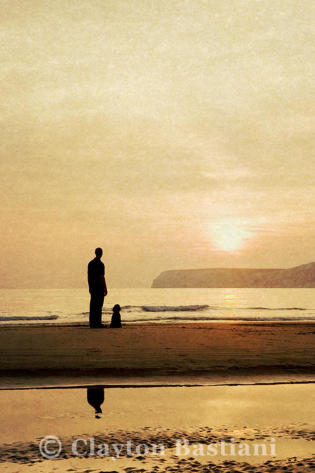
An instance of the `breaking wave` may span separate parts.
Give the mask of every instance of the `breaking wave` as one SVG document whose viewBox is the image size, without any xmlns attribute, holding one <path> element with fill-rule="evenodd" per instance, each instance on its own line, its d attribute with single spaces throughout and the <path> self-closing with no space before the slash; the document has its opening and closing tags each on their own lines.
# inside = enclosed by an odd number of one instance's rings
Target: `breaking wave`
<svg viewBox="0 0 315 473">
<path fill-rule="evenodd" d="M 218 310 L 223 310 L 225 311 L 229 308 L 222 306 L 198 305 L 189 305 L 169 306 L 165 305 L 157 306 L 148 306 L 150 305 L 138 306 L 127 305 L 122 307 L 122 310 L 129 312 L 140 310 L 146 312 L 193 312 L 209 310 L 217 311 Z M 253 307 L 236 307 L 230 308 L 230 310 L 237 311 L 262 310 L 260 311 L 298 311 L 313 310 L 299 307 L 277 307 L 277 308 L 258 306 Z"/>
<path fill-rule="evenodd" d="M 291 310 L 302 311 L 307 310 L 309 309 L 297 307 L 283 307 L 277 308 L 259 307 L 249 307 L 248 310 L 270 310 L 274 311 L 285 310 Z"/>
<path fill-rule="evenodd" d="M 51 315 L 49 316 L 0 316 L 0 321 L 30 321 L 34 320 L 36 321 L 55 320 L 59 318 L 57 315 Z"/>
<path fill-rule="evenodd" d="M 207 309 L 210 307 L 207 305 L 189 305 L 181 306 L 183 305 L 179 306 L 143 306 L 141 307 L 143 311 L 148 312 L 168 312 L 173 311 L 177 312 L 190 311 L 198 311 Z"/>
<path fill-rule="evenodd" d="M 232 316 L 221 316 L 223 315 L 215 317 L 215 316 L 210 317 L 208 316 L 182 316 L 164 317 L 160 319 L 152 317 L 140 318 L 135 318 L 129 321 L 127 319 L 126 322 L 162 322 L 173 321 L 184 322 L 191 321 L 195 322 L 202 321 L 239 321 L 250 322 L 257 321 L 255 322 L 264 321 L 274 322 L 281 321 L 301 321 L 300 317 L 293 317 L 288 319 L 287 317 L 272 317 L 274 318 L 266 317 L 246 317 L 242 316 L 237 318 Z M 315 317 L 310 316 L 303 318 L 303 321 L 314 321 Z"/>
</svg>

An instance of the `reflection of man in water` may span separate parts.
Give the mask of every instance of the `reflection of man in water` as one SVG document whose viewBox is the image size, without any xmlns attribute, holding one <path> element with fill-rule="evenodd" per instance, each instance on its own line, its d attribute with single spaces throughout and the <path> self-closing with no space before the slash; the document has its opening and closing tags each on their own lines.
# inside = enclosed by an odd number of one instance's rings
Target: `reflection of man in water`
<svg viewBox="0 0 315 473">
<path fill-rule="evenodd" d="M 98 386 L 94 387 L 87 388 L 87 398 L 88 402 L 95 410 L 95 418 L 100 418 L 99 414 L 103 413 L 102 412 L 101 405 L 104 401 L 104 388 L 102 387 L 96 387 Z"/>
<path fill-rule="evenodd" d="M 95 253 L 96 257 L 88 263 L 88 277 L 89 291 L 91 296 L 90 305 L 90 315 L 89 320 L 91 328 L 99 328 L 102 326 L 101 321 L 104 298 L 107 294 L 107 290 L 105 278 L 105 267 L 101 259 L 103 252 L 101 248 L 96 248 Z"/>
</svg>

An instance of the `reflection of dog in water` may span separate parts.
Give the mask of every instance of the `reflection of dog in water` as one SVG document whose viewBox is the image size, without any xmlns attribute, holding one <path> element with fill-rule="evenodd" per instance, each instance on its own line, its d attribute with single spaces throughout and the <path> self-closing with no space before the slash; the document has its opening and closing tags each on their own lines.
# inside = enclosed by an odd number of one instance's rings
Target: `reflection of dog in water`
<svg viewBox="0 0 315 473">
<path fill-rule="evenodd" d="M 113 312 L 111 321 L 110 326 L 110 328 L 121 328 L 121 317 L 120 312 L 121 308 L 119 304 L 116 304 L 113 308 Z"/>
<path fill-rule="evenodd" d="M 102 417 L 98 414 L 102 414 L 102 411 L 101 406 L 104 401 L 104 388 L 95 386 L 96 387 L 91 387 L 87 388 L 87 398 L 88 402 L 95 410 L 95 419 L 96 417 L 98 419 Z"/>
</svg>

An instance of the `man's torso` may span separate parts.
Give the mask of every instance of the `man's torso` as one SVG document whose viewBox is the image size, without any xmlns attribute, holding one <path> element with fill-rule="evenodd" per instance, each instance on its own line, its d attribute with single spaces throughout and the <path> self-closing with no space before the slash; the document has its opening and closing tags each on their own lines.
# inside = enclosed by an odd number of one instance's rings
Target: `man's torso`
<svg viewBox="0 0 315 473">
<path fill-rule="evenodd" d="M 103 278 L 105 274 L 105 268 L 103 262 L 98 258 L 94 258 L 93 260 L 89 262 L 88 267 L 88 278 L 89 288 L 90 292 L 103 292 L 104 290 L 104 285 Z"/>
</svg>

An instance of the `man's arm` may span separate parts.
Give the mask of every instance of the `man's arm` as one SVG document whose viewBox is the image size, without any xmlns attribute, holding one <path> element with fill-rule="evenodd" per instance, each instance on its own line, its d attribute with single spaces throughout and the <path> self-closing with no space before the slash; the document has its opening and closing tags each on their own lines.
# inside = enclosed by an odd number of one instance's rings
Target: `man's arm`
<svg viewBox="0 0 315 473">
<path fill-rule="evenodd" d="M 108 292 L 107 290 L 106 279 L 105 281 L 105 276 L 103 276 L 104 291 L 104 296 L 106 296 Z"/>
<path fill-rule="evenodd" d="M 105 277 L 105 267 L 103 264 L 103 274 L 101 275 L 101 279 L 102 285 L 104 289 L 104 296 L 106 296 L 108 292 L 107 289 L 107 287 Z"/>
<path fill-rule="evenodd" d="M 89 289 L 90 294 L 91 292 L 91 278 L 90 269 L 90 265 L 88 265 L 87 273 L 87 277 Z"/>
</svg>

